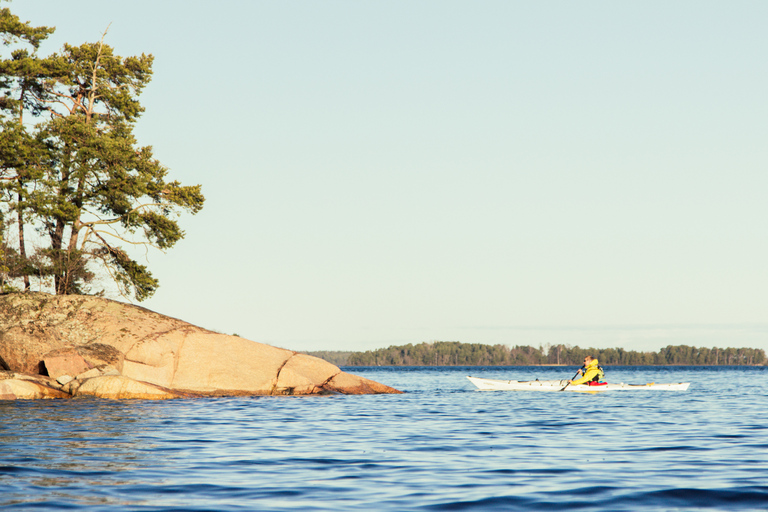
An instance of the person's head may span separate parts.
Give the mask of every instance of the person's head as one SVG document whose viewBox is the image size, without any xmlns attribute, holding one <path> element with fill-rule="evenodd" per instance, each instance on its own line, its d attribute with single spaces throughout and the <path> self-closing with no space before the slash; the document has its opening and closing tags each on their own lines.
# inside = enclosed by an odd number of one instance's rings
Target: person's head
<svg viewBox="0 0 768 512">
<path fill-rule="evenodd" d="M 585 366 L 589 366 L 589 365 L 594 359 L 593 357 L 588 355 L 589 356 L 586 356 L 584 360 L 584 364 Z"/>
</svg>

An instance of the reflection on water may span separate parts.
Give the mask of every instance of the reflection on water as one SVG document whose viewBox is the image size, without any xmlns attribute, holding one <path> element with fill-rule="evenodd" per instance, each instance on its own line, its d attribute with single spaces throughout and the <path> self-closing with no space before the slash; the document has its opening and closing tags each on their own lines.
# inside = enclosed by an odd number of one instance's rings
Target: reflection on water
<svg viewBox="0 0 768 512">
<path fill-rule="evenodd" d="M 219 398 L 156 402 L 96 400 L 0 402 L 0 507 L 12 510 L 241 510 L 568 510 L 607 508 L 614 510 L 762 510 L 768 501 L 768 411 L 765 407 L 766 368 L 609 368 L 608 379 L 619 382 L 693 382 L 688 392 L 619 392 L 596 395 L 524 392 L 481 392 L 473 390 L 465 375 L 525 380 L 560 378 L 569 368 L 521 368 L 356 368 L 351 371 L 409 392 L 403 395 L 358 396 Z"/>
<path fill-rule="evenodd" d="M 150 461 L 135 449 L 139 443 L 134 436 L 147 426 L 136 418 L 126 414 L 127 410 L 118 403 L 87 400 L 68 401 L 0 402 L 0 443 L 15 456 L 6 453 L 0 460 L 0 505 L 23 508 L 35 504 L 37 509 L 67 506 L 129 505 L 137 502 L 108 493 L 92 491 L 105 486 L 128 487 L 135 483 L 131 474 Z M 18 487 L 22 481 L 22 492 L 11 490 Z"/>
</svg>

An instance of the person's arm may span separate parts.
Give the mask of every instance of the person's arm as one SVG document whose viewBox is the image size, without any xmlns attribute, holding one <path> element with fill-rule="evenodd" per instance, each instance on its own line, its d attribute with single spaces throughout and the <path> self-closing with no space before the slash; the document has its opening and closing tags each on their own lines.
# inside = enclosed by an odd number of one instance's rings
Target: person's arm
<svg viewBox="0 0 768 512">
<path fill-rule="evenodd" d="M 578 379 L 571 382 L 572 385 L 576 385 L 583 384 L 587 382 L 592 380 L 599 372 L 595 369 L 590 369 L 584 373 L 582 377 Z"/>
</svg>

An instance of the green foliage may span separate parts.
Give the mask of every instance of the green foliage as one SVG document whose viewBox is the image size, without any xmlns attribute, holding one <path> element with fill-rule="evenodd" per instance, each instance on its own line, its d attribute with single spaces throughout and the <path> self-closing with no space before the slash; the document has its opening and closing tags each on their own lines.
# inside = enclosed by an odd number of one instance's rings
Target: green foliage
<svg viewBox="0 0 768 512">
<path fill-rule="evenodd" d="M 509 347 L 501 344 L 494 345 L 472 344 L 457 342 L 436 342 L 422 343 L 416 345 L 392 346 L 374 351 L 358 352 L 351 354 L 348 359 L 348 365 L 353 366 L 393 365 L 438 366 L 479 366 L 502 365 L 528 365 L 545 363 L 545 359 L 540 350 L 526 346 Z"/>
<path fill-rule="evenodd" d="M 0 62 L 0 112 L 3 131 L 0 135 L 0 212 L 15 213 L 19 235 L 18 258 L 25 262 L 23 273 L 28 288 L 28 276 L 52 277 L 56 294 L 84 293 L 94 276 L 94 265 L 100 263 L 122 293 L 142 300 L 152 295 L 159 285 L 148 269 L 131 258 L 124 246 L 145 245 L 164 250 L 172 247 L 185 236 L 176 219 L 181 212 L 195 214 L 202 209 L 204 198 L 199 185 L 183 186 L 177 181 L 166 181 L 168 170 L 154 158 L 151 147 L 139 147 L 133 133 L 134 125 L 144 110 L 138 98 L 152 77 L 153 55 L 122 57 L 102 41 L 76 46 L 65 44 L 61 52 L 43 58 L 36 55 L 39 42 L 54 30 L 22 23 L 6 9 L 0 10 L 0 31 L 6 44 L 30 44 L 35 51 L 18 48 Z M 28 258 L 24 238 L 28 226 L 48 239 L 47 245 Z M 24 122 L 25 114 L 37 120 L 32 123 Z"/>
<path fill-rule="evenodd" d="M 30 269 L 29 275 L 50 276 L 59 276 L 58 286 L 67 289 L 72 294 L 85 294 L 90 290 L 88 284 L 94 279 L 94 273 L 87 268 L 88 261 L 85 254 L 81 251 L 74 250 L 68 251 L 59 249 L 43 248 L 35 255 L 34 261 L 38 263 Z"/>
<path fill-rule="evenodd" d="M 487 345 L 437 341 L 428 343 L 410 344 L 363 352 L 352 352 L 344 364 L 352 366 L 499 366 L 555 364 L 581 366 L 585 356 L 590 355 L 597 358 L 602 365 L 758 365 L 767 363 L 765 353 L 762 349 L 742 348 L 700 348 L 685 346 L 668 346 L 656 353 L 629 351 L 620 348 L 601 349 L 573 347 L 562 345 L 552 346 L 546 351 L 528 346 Z"/>
<path fill-rule="evenodd" d="M 602 364 L 625 365 L 752 365 L 763 364 L 767 361 L 763 349 L 744 348 L 700 348 L 684 345 L 668 346 L 656 352 L 646 352 L 628 351 L 621 348 L 600 349 L 559 346 L 550 347 L 547 362 L 554 363 L 558 357 L 561 363 L 572 365 L 580 364 L 586 355 L 597 357 Z"/>
<path fill-rule="evenodd" d="M 146 266 L 140 264 L 131 259 L 127 254 L 118 248 L 106 245 L 97 249 L 93 254 L 101 258 L 106 268 L 108 268 L 113 278 L 124 295 L 133 295 L 140 301 L 150 296 L 155 292 L 159 285 L 157 279 L 153 278 Z"/>
<path fill-rule="evenodd" d="M 50 34 L 54 32 L 54 29 L 49 27 L 33 27 L 27 22 L 22 22 L 17 16 L 12 14 L 9 8 L 4 8 L 0 10 L 0 32 L 3 43 L 6 46 L 19 39 L 23 40 L 37 49 L 41 41 L 47 38 Z"/>
</svg>

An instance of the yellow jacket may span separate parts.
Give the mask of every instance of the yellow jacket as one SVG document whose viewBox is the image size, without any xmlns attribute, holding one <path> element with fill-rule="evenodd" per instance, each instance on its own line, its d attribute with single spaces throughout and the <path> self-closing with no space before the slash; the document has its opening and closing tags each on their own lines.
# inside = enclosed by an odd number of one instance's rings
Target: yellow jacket
<svg viewBox="0 0 768 512">
<path fill-rule="evenodd" d="M 600 379 L 604 378 L 604 373 L 601 368 L 599 368 L 597 359 L 593 359 L 587 366 L 584 370 L 584 373 L 582 377 L 576 380 L 573 380 L 572 385 L 584 384 L 593 380 L 596 376 Z"/>
</svg>

